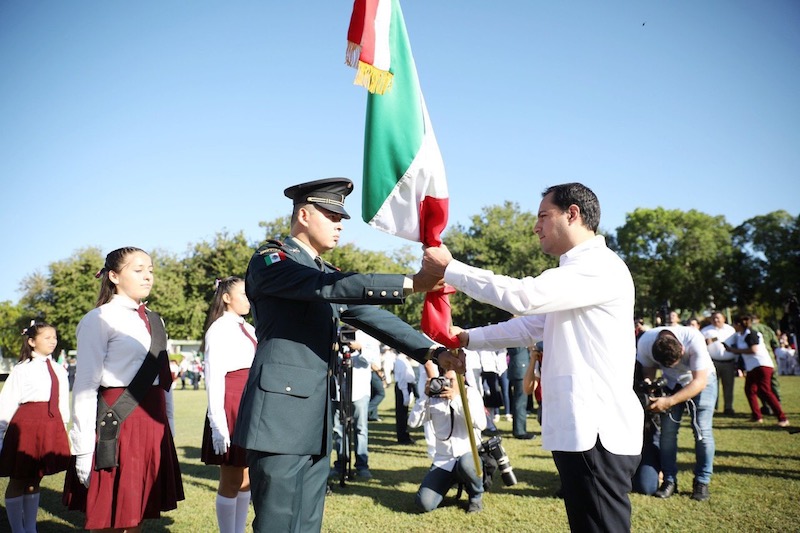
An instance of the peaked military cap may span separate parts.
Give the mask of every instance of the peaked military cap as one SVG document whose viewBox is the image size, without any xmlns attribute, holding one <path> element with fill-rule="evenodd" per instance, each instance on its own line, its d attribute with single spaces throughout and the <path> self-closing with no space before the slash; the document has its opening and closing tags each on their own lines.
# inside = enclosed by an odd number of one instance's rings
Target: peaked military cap
<svg viewBox="0 0 800 533">
<path fill-rule="evenodd" d="M 329 211 L 341 214 L 345 219 L 351 218 L 344 208 L 344 203 L 345 197 L 353 191 L 353 184 L 350 179 L 342 177 L 336 177 L 317 180 L 296 185 L 286 188 L 284 191 L 285 196 L 293 200 L 294 205 L 310 203 L 317 205 Z"/>
</svg>

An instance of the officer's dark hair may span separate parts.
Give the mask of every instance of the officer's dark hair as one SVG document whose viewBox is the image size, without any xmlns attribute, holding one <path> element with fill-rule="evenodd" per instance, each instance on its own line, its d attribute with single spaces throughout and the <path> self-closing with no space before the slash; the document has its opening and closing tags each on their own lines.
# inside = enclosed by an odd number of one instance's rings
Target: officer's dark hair
<svg viewBox="0 0 800 533">
<path fill-rule="evenodd" d="M 580 209 L 583 225 L 595 233 L 599 225 L 601 212 L 599 202 L 596 196 L 592 190 L 580 183 L 574 182 L 549 187 L 543 191 L 542 198 L 553 192 L 552 202 L 565 213 L 571 205 L 575 205 Z"/>
<path fill-rule="evenodd" d="M 201 345 L 199 351 L 205 353 L 205 337 L 208 330 L 213 323 L 224 314 L 227 306 L 223 299 L 224 294 L 229 294 L 238 283 L 243 283 L 244 279 L 234 276 L 230 276 L 225 278 L 215 280 L 216 288 L 207 315 L 203 330 Z"/>
<path fill-rule="evenodd" d="M 128 256 L 133 253 L 140 252 L 147 254 L 148 253 L 139 248 L 130 246 L 117 249 L 109 253 L 106 257 L 104 265 L 94 276 L 101 279 L 101 285 L 97 301 L 95 307 L 99 307 L 110 301 L 116 292 L 116 286 L 109 278 L 109 272 L 112 271 L 119 273 L 126 265 Z"/>
<path fill-rule="evenodd" d="M 668 330 L 661 330 L 658 335 L 652 346 L 652 356 L 658 363 L 665 367 L 672 367 L 682 356 L 682 344 L 672 332 Z"/>
<path fill-rule="evenodd" d="M 23 340 L 18 361 L 20 363 L 32 358 L 33 347 L 30 344 L 29 340 L 35 340 L 43 329 L 51 328 L 55 331 L 55 327 L 43 321 L 35 321 L 22 332 Z M 41 354 L 44 355 L 51 355 L 49 354 Z"/>
</svg>

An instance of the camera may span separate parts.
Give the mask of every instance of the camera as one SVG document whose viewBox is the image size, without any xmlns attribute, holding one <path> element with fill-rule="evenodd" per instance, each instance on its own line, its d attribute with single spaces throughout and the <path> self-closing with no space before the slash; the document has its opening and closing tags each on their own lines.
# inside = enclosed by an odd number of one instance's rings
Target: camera
<svg viewBox="0 0 800 533">
<path fill-rule="evenodd" d="M 645 380 L 637 382 L 635 386 L 635 391 L 639 394 L 641 394 L 647 397 L 662 397 L 667 396 L 667 382 L 666 377 L 662 376 L 653 382 Z"/>
<path fill-rule="evenodd" d="M 445 392 L 445 389 L 451 387 L 451 380 L 443 376 L 431 378 L 428 387 L 428 393 L 429 397 L 438 397 Z"/>
<path fill-rule="evenodd" d="M 356 329 L 350 326 L 342 325 L 339 330 L 339 344 L 342 346 L 348 346 L 356 340 Z"/>
<path fill-rule="evenodd" d="M 496 462 L 497 468 L 500 472 L 505 486 L 512 486 L 516 484 L 517 480 L 510 463 L 508 456 L 501 444 L 501 436 L 494 436 L 479 445 L 479 455 L 481 455 L 485 463 L 487 458 Z"/>
</svg>

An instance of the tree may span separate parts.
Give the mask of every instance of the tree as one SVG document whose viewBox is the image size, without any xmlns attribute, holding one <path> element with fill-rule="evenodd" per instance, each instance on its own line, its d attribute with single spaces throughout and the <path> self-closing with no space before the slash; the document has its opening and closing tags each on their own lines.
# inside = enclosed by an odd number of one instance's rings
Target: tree
<svg viewBox="0 0 800 533">
<path fill-rule="evenodd" d="M 556 266 L 557 260 L 544 254 L 533 231 L 537 219 L 533 213 L 522 211 L 517 203 L 507 201 L 501 206 L 492 206 L 483 208 L 482 213 L 471 218 L 471 226 L 466 229 L 460 224 L 447 231 L 443 239 L 455 258 L 468 264 L 493 271 L 498 274 L 519 278 L 538 275 L 544 270 Z M 475 326 L 507 320 L 510 316 L 506 312 L 471 299 L 460 293 L 451 296 L 452 313 L 455 325 Z"/>
<path fill-rule="evenodd" d="M 4 301 L 0 303 L 0 350 L 4 357 L 16 358 L 19 354 L 22 341 L 21 332 L 30 323 L 25 321 L 21 305 L 15 305 L 8 301 Z"/>
<path fill-rule="evenodd" d="M 56 327 L 58 334 L 60 347 L 67 350 L 74 349 L 76 345 L 76 327 L 81 318 L 90 310 L 94 308 L 99 290 L 99 282 L 94 276 L 104 263 L 104 257 L 98 247 L 90 247 L 77 250 L 71 258 L 51 263 L 48 268 L 49 274 L 46 278 L 37 273 L 23 280 L 24 293 L 22 299 L 23 313 L 34 318 L 41 318 Z"/>
<path fill-rule="evenodd" d="M 249 261 L 254 251 L 254 245 L 248 243 L 242 231 L 231 236 L 223 232 L 217 234 L 212 242 L 201 242 L 194 245 L 190 254 L 183 262 L 184 272 L 184 303 L 178 308 L 183 316 L 175 316 L 175 325 L 169 325 L 170 331 L 181 331 L 187 338 L 200 339 L 207 312 L 215 291 L 215 280 L 230 276 L 236 276 L 244 278 Z"/>
<path fill-rule="evenodd" d="M 754 217 L 747 220 L 733 230 L 733 244 L 736 252 L 729 268 L 732 288 L 735 292 L 737 304 L 743 309 L 752 309 L 760 305 L 769 312 L 774 322 L 779 319 L 784 305 L 792 293 L 797 294 L 800 289 L 800 217 L 793 217 L 786 211 L 780 210 L 767 214 Z"/>
<path fill-rule="evenodd" d="M 617 250 L 630 269 L 636 288 L 636 314 L 640 316 L 654 316 L 656 311 L 669 300 L 672 308 L 695 312 L 714 307 L 723 307 L 731 304 L 732 298 L 725 279 L 725 269 L 733 252 L 731 241 L 731 227 L 722 216 L 712 216 L 693 210 L 688 211 L 639 208 L 627 215 L 625 224 L 617 229 L 616 242 Z"/>
</svg>

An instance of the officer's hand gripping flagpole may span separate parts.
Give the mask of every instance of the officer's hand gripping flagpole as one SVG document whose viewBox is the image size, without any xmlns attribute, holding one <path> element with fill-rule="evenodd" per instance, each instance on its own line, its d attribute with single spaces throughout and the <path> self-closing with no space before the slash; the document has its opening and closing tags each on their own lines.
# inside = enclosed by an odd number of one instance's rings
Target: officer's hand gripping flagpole
<svg viewBox="0 0 800 533">
<path fill-rule="evenodd" d="M 463 375 L 457 373 L 456 376 L 460 395 L 464 411 L 465 422 L 469 439 L 475 467 L 478 478 L 482 478 L 482 470 L 480 457 L 478 453 L 473 424 L 469 407 L 469 404 Z"/>
</svg>

